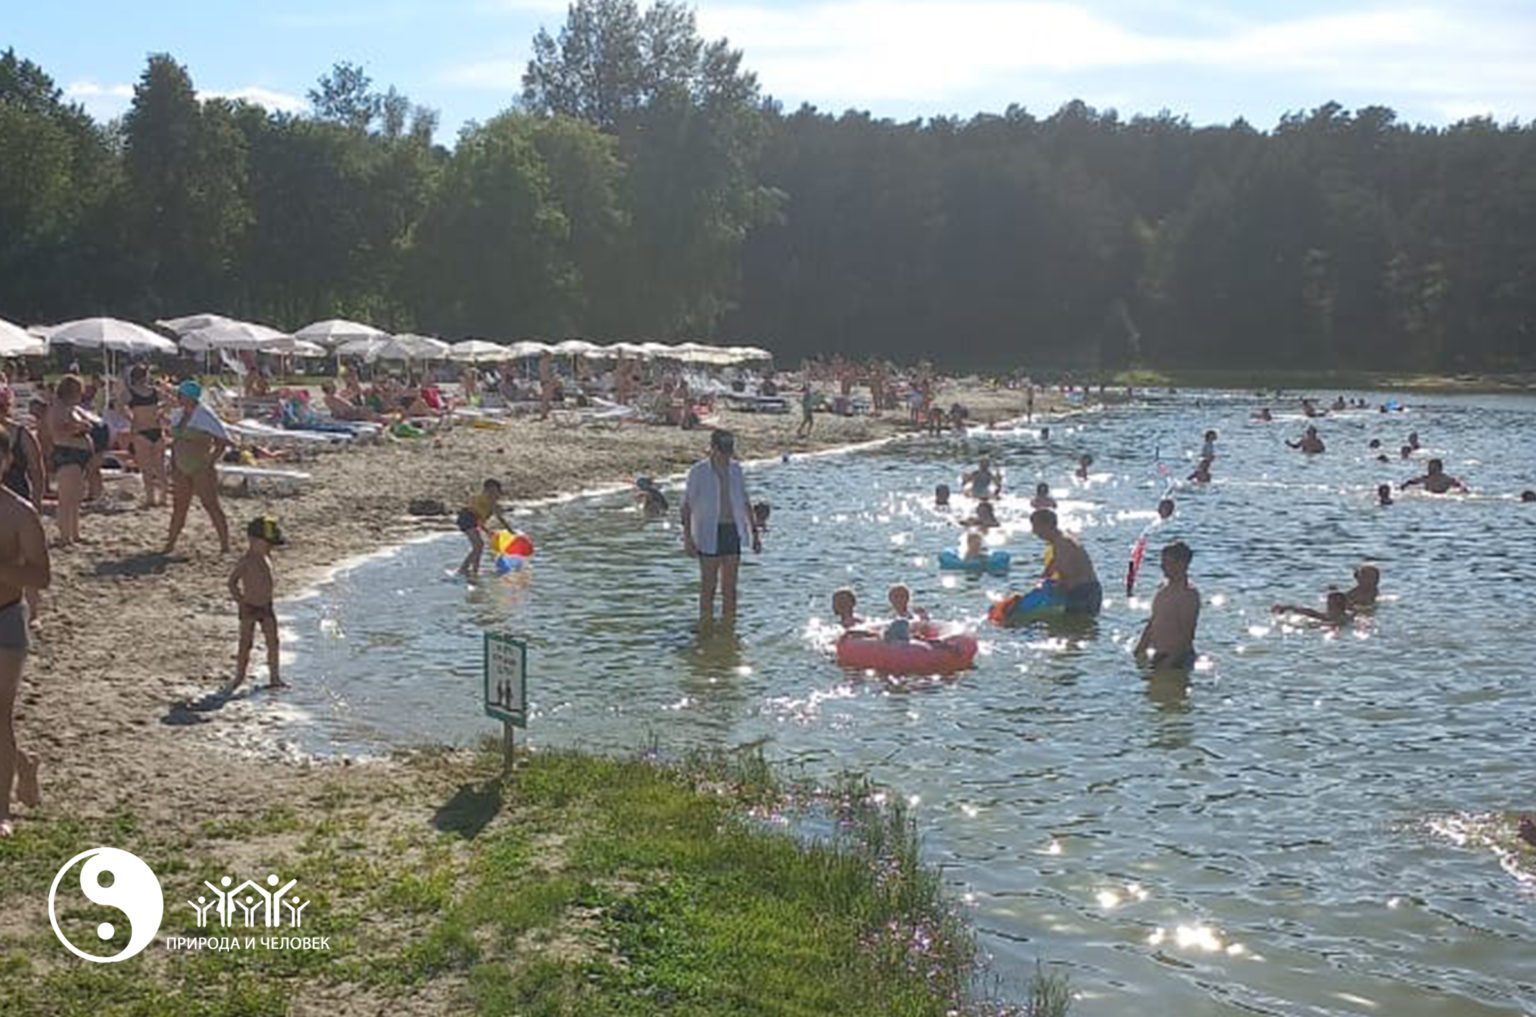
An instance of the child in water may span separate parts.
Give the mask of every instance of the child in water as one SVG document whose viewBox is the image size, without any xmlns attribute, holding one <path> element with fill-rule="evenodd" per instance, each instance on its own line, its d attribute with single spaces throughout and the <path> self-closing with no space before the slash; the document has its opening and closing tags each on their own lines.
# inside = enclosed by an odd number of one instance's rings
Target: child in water
<svg viewBox="0 0 1536 1017">
<path fill-rule="evenodd" d="M 1053 509 L 1057 507 L 1057 503 L 1051 495 L 1049 485 L 1043 481 L 1037 484 L 1035 495 L 1031 501 L 1031 509 Z"/>
<path fill-rule="evenodd" d="M 934 496 L 934 508 L 939 509 L 948 508 L 950 505 L 950 496 L 951 492 L 948 484 L 940 484 L 936 486 Z"/>
<path fill-rule="evenodd" d="M 1393 505 L 1392 488 L 1390 484 L 1380 484 L 1377 489 L 1378 505 L 1384 507 Z"/>
<path fill-rule="evenodd" d="M 483 484 L 481 493 L 472 496 L 458 514 L 456 524 L 470 542 L 470 548 L 457 574 L 473 579 L 478 577 L 484 542 L 481 533 L 490 519 L 495 518 L 504 529 L 511 530 L 500 510 L 499 499 L 503 492 L 501 483 L 494 479 L 486 479 Z"/>
<path fill-rule="evenodd" d="M 1345 596 L 1350 607 L 1370 607 L 1376 604 L 1379 591 L 1380 571 L 1375 565 L 1361 565 L 1354 570 L 1355 586 L 1346 592 Z"/>
<path fill-rule="evenodd" d="M 1332 591 L 1327 594 L 1326 609 L 1321 612 L 1304 606 L 1275 604 L 1271 611 L 1277 614 L 1290 613 L 1321 621 L 1333 626 L 1342 625 L 1350 619 L 1350 602 L 1347 594 L 1340 591 Z"/>
<path fill-rule="evenodd" d="M 851 588 L 841 588 L 833 592 L 832 599 L 832 610 L 845 632 L 851 632 L 863 625 L 863 619 L 857 616 L 854 612 L 856 605 L 856 596 Z"/>
<path fill-rule="evenodd" d="M 648 517 L 654 517 L 663 515 L 669 510 L 669 503 L 650 476 L 641 476 L 635 480 L 636 500 L 644 515 Z"/>
<path fill-rule="evenodd" d="M 962 561 L 982 561 L 986 556 L 983 546 L 983 538 L 981 534 L 976 532 L 969 532 L 965 535 L 964 550 Z"/>
<path fill-rule="evenodd" d="M 1135 656 L 1144 660 L 1150 651 L 1150 663 L 1153 668 L 1164 667 L 1186 670 L 1194 666 L 1197 658 L 1193 643 L 1197 626 L 1200 606 L 1200 592 L 1188 582 L 1188 569 L 1193 552 L 1184 542 L 1177 541 L 1166 546 L 1161 554 L 1161 565 L 1167 580 L 1154 597 L 1150 617 L 1134 650 Z"/>
<path fill-rule="evenodd" d="M 769 528 L 768 523 L 771 513 L 771 505 L 765 501 L 752 503 L 751 510 L 757 525 L 758 532 L 766 532 Z"/>
<path fill-rule="evenodd" d="M 1175 501 L 1171 498 L 1164 498 L 1159 501 L 1157 510 L 1160 522 L 1165 522 L 1172 517 L 1175 511 Z"/>
<path fill-rule="evenodd" d="M 237 562 L 228 580 L 228 591 L 238 606 L 239 629 L 236 674 L 223 690 L 224 694 L 230 694 L 243 683 L 247 675 L 255 628 L 260 625 L 266 649 L 269 675 L 268 689 L 279 689 L 289 687 L 281 680 L 279 671 L 280 653 L 279 634 L 273 605 L 275 580 L 269 556 L 272 548 L 285 544 L 286 540 L 275 520 L 265 516 L 253 520 L 247 525 L 248 549 Z"/>
<path fill-rule="evenodd" d="M 1201 459 L 1206 460 L 1214 460 L 1217 454 L 1216 444 L 1218 435 L 1216 430 L 1212 429 L 1206 431 L 1204 435 L 1204 440 L 1201 453 Z"/>
<path fill-rule="evenodd" d="M 1211 475 L 1210 471 L 1213 460 L 1209 457 L 1201 459 L 1197 466 L 1187 479 L 1194 482 L 1202 484 L 1207 484 L 1211 482 Z"/>
<path fill-rule="evenodd" d="M 911 626 L 914 621 L 922 622 L 927 619 L 927 612 L 911 605 L 911 590 L 904 584 L 895 584 L 888 590 L 888 600 L 896 617 L 885 628 L 883 637 L 886 642 L 909 642 L 912 638 Z"/>
<path fill-rule="evenodd" d="M 1081 480 L 1085 482 L 1089 480 L 1089 468 L 1094 461 L 1092 455 L 1085 454 L 1080 457 L 1078 470 L 1076 472 L 1076 476 Z"/>
<path fill-rule="evenodd" d="M 973 517 L 960 521 L 960 525 L 968 527 L 976 527 L 984 530 L 1000 526 L 991 502 L 983 501 L 978 503 Z"/>
</svg>

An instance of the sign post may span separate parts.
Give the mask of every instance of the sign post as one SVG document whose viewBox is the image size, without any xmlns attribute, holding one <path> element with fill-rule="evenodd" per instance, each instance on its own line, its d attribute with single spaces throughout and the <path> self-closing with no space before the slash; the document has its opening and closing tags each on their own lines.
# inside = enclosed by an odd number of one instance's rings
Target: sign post
<svg viewBox="0 0 1536 1017">
<path fill-rule="evenodd" d="M 486 632 L 484 636 L 484 709 L 487 716 L 501 720 L 503 724 L 503 741 L 504 773 L 512 769 L 515 748 L 514 727 L 527 727 L 527 690 L 526 685 L 527 643 L 509 635 Z"/>
</svg>

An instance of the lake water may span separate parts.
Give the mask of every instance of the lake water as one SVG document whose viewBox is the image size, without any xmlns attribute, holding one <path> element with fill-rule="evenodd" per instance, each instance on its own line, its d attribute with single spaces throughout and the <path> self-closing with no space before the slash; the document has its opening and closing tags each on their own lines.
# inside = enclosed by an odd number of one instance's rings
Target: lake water
<svg viewBox="0 0 1536 1017">
<path fill-rule="evenodd" d="M 1536 877 L 1491 815 L 1533 806 L 1536 508 L 1511 496 L 1536 484 L 1536 398 L 1427 397 L 1400 414 L 1354 411 L 1318 421 L 1329 452 L 1308 458 L 1283 446 L 1306 422 L 1288 408 L 1269 425 L 1248 420 L 1259 400 L 1205 392 L 1054 422 L 1048 444 L 1031 431 L 915 441 L 750 470 L 752 492 L 775 506 L 764 555 L 746 561 L 736 637 L 700 642 L 693 632 L 696 564 L 682 557 L 676 521 L 642 521 L 624 496 L 588 499 L 531 511 L 521 521 L 540 547 L 527 572 L 470 590 L 443 577 L 464 553 L 455 534 L 358 566 L 283 611 L 294 649 L 292 702 L 311 716 L 296 736 L 311 749 L 352 752 L 420 742 L 467 742 L 498 729 L 479 712 L 482 631 L 510 631 L 530 641 L 531 743 L 621 751 L 762 743 L 768 755 L 814 776 L 858 768 L 915 803 L 928 855 L 965 900 L 1007 991 L 1018 989 L 1038 958 L 1064 966 L 1080 996 L 1075 1014 L 1521 1015 L 1536 1012 Z M 1000 462 L 1009 484 L 1000 543 L 1032 567 L 1041 547 L 1028 533 L 1026 501 L 1038 479 L 1052 484 L 1066 529 L 1080 532 L 1107 588 L 1104 614 L 1091 629 L 1002 631 L 985 626 L 976 668 L 951 680 L 887 681 L 839 672 L 824 647 L 831 589 L 853 585 L 867 614 L 883 606 L 887 585 L 905 581 L 936 617 L 981 622 L 991 599 L 1030 582 L 1026 567 L 1009 578 L 943 578 L 933 556 L 960 538 L 951 514 L 932 509 L 932 491 L 986 452 Z M 1192 575 L 1203 599 L 1195 674 L 1146 680 L 1128 656 L 1158 582 L 1156 548 L 1177 536 L 1195 547 Z M 1268 609 L 1277 600 L 1315 605 L 1365 560 L 1383 569 L 1381 606 L 1340 631 L 1277 623 Z M 1127 554 L 1165 487 L 1159 461 L 1186 476 L 1207 426 L 1221 431 L 1214 484 L 1179 489 L 1176 517 L 1155 534 L 1135 599 L 1123 596 Z M 1472 497 L 1409 494 L 1387 509 L 1373 504 L 1376 484 L 1414 476 L 1432 453 L 1474 488 Z M 1418 430 L 1426 449 L 1407 464 L 1395 457 L 1409 430 Z M 1071 479 L 1080 453 L 1096 457 L 1089 483 Z M 1369 438 L 1380 437 L 1395 461 L 1375 463 Z"/>
</svg>

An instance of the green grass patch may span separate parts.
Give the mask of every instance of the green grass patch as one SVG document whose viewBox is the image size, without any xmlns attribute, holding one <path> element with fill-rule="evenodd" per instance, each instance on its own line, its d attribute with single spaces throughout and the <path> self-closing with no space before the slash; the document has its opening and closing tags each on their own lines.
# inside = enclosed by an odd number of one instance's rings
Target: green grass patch
<svg viewBox="0 0 1536 1017">
<path fill-rule="evenodd" d="M 851 779 L 825 793 L 784 784 L 756 752 L 694 755 L 670 766 L 568 753 L 538 753 L 499 779 L 495 757 L 421 762 L 435 787 L 447 776 L 460 786 L 450 802 L 399 801 L 409 821 L 376 804 L 378 789 L 332 775 L 319 809 L 275 810 L 256 822 L 195 823 L 153 839 L 128 821 L 23 823 L 18 839 L 0 846 L 0 886 L 22 885 L 27 906 L 44 899 L 54 870 L 87 840 L 138 852 L 160 873 L 168 907 L 161 935 L 203 935 L 184 900 L 205 880 L 250 863 L 294 879 L 310 905 L 301 934 L 330 936 L 330 952 L 247 950 L 180 954 L 157 942 L 133 961 L 107 966 L 78 963 L 53 941 L 44 913 L 26 940 L 0 940 L 0 1013 L 24 1015 L 259 1015 L 283 1013 L 305 989 L 431 998 L 453 1014 L 620 1015 L 863 1014 L 906 1017 L 972 1012 L 975 950 L 971 931 L 944 899 L 937 873 L 921 864 L 914 824 L 899 805 L 882 805 L 867 782 Z M 751 816 L 796 807 L 815 809 L 821 840 L 798 839 Z M 99 916 L 81 912 L 72 921 L 85 929 Z M 227 853 L 238 840 L 241 866 L 230 865 Z"/>
</svg>

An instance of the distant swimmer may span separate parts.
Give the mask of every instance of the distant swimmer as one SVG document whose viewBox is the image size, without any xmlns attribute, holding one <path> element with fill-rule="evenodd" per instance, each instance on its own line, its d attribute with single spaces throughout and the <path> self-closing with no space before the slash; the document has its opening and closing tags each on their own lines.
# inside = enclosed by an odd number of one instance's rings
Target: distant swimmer
<svg viewBox="0 0 1536 1017">
<path fill-rule="evenodd" d="M 1333 591 L 1327 594 L 1326 611 L 1319 611 L 1305 606 L 1275 604 L 1272 608 L 1272 612 L 1278 614 L 1294 614 L 1320 621 L 1336 626 L 1346 623 L 1351 617 L 1349 598 L 1345 593 L 1340 591 Z"/>
<path fill-rule="evenodd" d="M 1197 660 L 1194 642 L 1200 607 L 1200 592 L 1188 582 L 1188 570 L 1193 552 L 1184 542 L 1177 541 L 1166 546 L 1161 554 L 1161 564 L 1166 580 L 1153 599 L 1150 617 L 1134 650 L 1135 657 L 1147 660 L 1153 668 L 1162 667 L 1188 670 Z"/>
<path fill-rule="evenodd" d="M 653 479 L 647 476 L 641 476 L 636 479 L 635 483 L 637 504 L 648 518 L 663 515 L 669 510 L 669 504 L 665 496 L 656 485 Z"/>
<path fill-rule="evenodd" d="M 1175 511 L 1175 502 L 1173 498 L 1165 497 L 1159 501 L 1158 508 L 1158 514 L 1161 521 L 1165 522 L 1172 517 Z"/>
<path fill-rule="evenodd" d="M 1300 440 L 1296 442 L 1286 441 L 1288 447 L 1301 450 L 1306 454 L 1319 454 L 1324 452 L 1326 447 L 1321 439 L 1315 426 L 1308 426 Z"/>
<path fill-rule="evenodd" d="M 1217 444 L 1218 432 L 1213 429 L 1205 431 L 1201 455 L 1201 459 L 1214 460 L 1217 455 Z"/>
<path fill-rule="evenodd" d="M 1057 507 L 1057 503 L 1051 495 L 1048 483 L 1040 481 L 1036 488 L 1035 494 L 1031 501 L 1031 509 L 1053 509 Z"/>
<path fill-rule="evenodd" d="M 979 500 L 985 500 L 1001 495 L 1003 483 L 1001 471 L 994 471 L 989 458 L 981 458 L 977 469 L 966 474 L 962 479 L 962 489 L 970 492 L 971 496 Z"/>
<path fill-rule="evenodd" d="M 1274 419 L 1270 408 L 1264 407 L 1254 413 L 1251 419 L 1262 422 L 1270 422 Z"/>
<path fill-rule="evenodd" d="M 983 537 L 981 533 L 972 531 L 965 534 L 964 549 L 961 560 L 969 562 L 978 562 L 984 560 L 987 556 L 983 544 Z"/>
<path fill-rule="evenodd" d="M 1536 502 L 1536 490 L 1530 490 L 1529 489 L 1522 491 L 1520 497 L 1520 501 L 1524 503 L 1529 503 Z"/>
<path fill-rule="evenodd" d="M 1412 478 L 1401 485 L 1402 490 L 1412 486 L 1423 486 L 1426 491 L 1436 494 L 1443 494 L 1453 490 L 1467 491 L 1466 485 L 1456 478 L 1445 473 L 1442 459 L 1430 459 L 1427 464 L 1427 471 L 1424 476 Z"/>
<path fill-rule="evenodd" d="M 1356 608 L 1374 606 L 1378 598 L 1380 581 L 1380 571 L 1378 567 L 1370 565 L 1361 565 L 1354 570 L 1355 586 L 1345 593 L 1349 606 Z"/>
<path fill-rule="evenodd" d="M 996 516 L 992 503 L 987 501 L 982 501 L 977 504 L 974 516 L 960 521 L 960 525 L 968 527 L 976 527 L 984 530 L 1001 526 Z"/>
<path fill-rule="evenodd" d="M 934 496 L 934 508 L 948 508 L 950 505 L 950 496 L 951 492 L 948 484 L 940 484 L 936 486 Z"/>
<path fill-rule="evenodd" d="M 913 638 L 911 630 L 912 623 L 926 621 L 928 616 L 926 611 L 911 604 L 911 589 L 902 583 L 891 586 L 888 592 L 888 600 L 894 613 L 894 619 L 884 628 L 883 639 L 887 642 L 908 642 Z"/>
<path fill-rule="evenodd" d="M 832 599 L 832 609 L 834 613 L 845 632 L 852 632 L 863 626 L 864 620 L 855 614 L 856 598 L 853 590 L 848 588 L 841 588 L 833 592 Z"/>
<path fill-rule="evenodd" d="M 1408 436 L 1407 440 L 1407 444 L 1412 450 L 1417 451 L 1421 448 L 1420 440 L 1416 431 L 1411 431 Z"/>
<path fill-rule="evenodd" d="M 1060 530 L 1056 513 L 1050 509 L 1035 510 L 1030 517 L 1032 532 L 1052 549 L 1050 569 L 1045 578 L 1055 578 L 1062 588 L 1066 602 L 1066 612 L 1070 614 L 1098 615 L 1102 604 L 1102 588 L 1088 554 L 1079 542 Z"/>
<path fill-rule="evenodd" d="M 1378 505 L 1384 507 L 1392 505 L 1394 502 L 1392 495 L 1392 488 L 1390 484 L 1380 484 L 1377 489 Z"/>
<path fill-rule="evenodd" d="M 1201 484 L 1207 484 L 1211 482 L 1211 474 L 1212 458 L 1202 458 L 1194 470 L 1187 478 L 1190 481 Z"/>
<path fill-rule="evenodd" d="M 1088 454 L 1084 454 L 1080 457 L 1079 466 L 1076 475 L 1079 479 L 1085 482 L 1089 480 L 1089 468 L 1094 462 L 1093 457 Z"/>
</svg>

